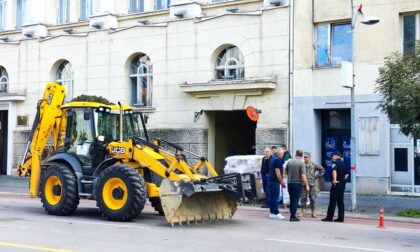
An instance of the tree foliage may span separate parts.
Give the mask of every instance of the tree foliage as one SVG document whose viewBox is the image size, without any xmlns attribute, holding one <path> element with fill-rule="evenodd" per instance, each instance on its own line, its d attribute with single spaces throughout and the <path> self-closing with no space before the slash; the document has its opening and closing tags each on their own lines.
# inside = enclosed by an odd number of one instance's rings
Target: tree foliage
<svg viewBox="0 0 420 252">
<path fill-rule="evenodd" d="M 79 96 L 78 96 L 73 99 L 72 98 L 72 102 L 94 102 L 101 103 L 107 105 L 114 105 L 114 103 L 112 103 L 108 100 L 105 98 L 101 96 L 89 95 L 81 95 Z"/>
<path fill-rule="evenodd" d="M 381 95 L 381 99 L 379 103 L 379 108 L 388 115 L 391 123 L 399 124 L 401 132 L 408 137 L 410 135 L 416 138 L 420 138 L 420 43 L 417 43 L 414 53 L 409 55 L 404 55 L 400 53 L 394 53 L 389 57 L 386 58 L 384 66 L 379 69 L 379 76 L 376 81 L 376 86 L 375 91 Z"/>
</svg>

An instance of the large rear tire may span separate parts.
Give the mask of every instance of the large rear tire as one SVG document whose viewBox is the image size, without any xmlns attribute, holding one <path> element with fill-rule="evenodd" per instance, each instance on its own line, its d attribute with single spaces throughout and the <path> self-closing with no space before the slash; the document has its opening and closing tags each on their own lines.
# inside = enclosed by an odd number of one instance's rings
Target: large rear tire
<svg viewBox="0 0 420 252">
<path fill-rule="evenodd" d="M 127 165 L 120 164 L 118 165 L 113 165 L 105 169 L 99 176 L 97 182 L 95 191 L 97 204 L 103 216 L 109 220 L 114 221 L 130 221 L 139 215 L 143 209 L 146 202 L 147 195 L 145 189 L 144 181 L 140 174 L 138 174 L 136 170 Z"/>
<path fill-rule="evenodd" d="M 43 174 L 41 178 L 41 189 L 40 193 L 41 199 L 43 206 L 48 213 L 54 215 L 70 215 L 74 213 L 79 203 L 78 189 L 77 182 L 77 178 L 71 169 L 67 166 L 63 164 L 54 164 L 49 167 Z"/>
</svg>

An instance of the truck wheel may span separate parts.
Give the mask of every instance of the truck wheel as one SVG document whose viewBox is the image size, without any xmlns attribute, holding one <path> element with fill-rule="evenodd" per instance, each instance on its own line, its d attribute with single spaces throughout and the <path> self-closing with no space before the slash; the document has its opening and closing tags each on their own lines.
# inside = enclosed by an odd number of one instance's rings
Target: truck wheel
<svg viewBox="0 0 420 252">
<path fill-rule="evenodd" d="M 164 214 L 163 208 L 162 207 L 161 202 L 159 197 L 152 197 L 154 198 L 149 198 L 149 200 L 151 204 L 151 205 L 154 209 L 156 211 L 161 215 L 163 216 Z"/>
<path fill-rule="evenodd" d="M 138 216 L 143 209 L 145 204 L 147 195 L 145 189 L 144 181 L 140 174 L 138 174 L 136 170 L 128 165 L 121 164 L 117 165 L 113 165 L 105 169 L 99 176 L 97 182 L 95 191 L 97 204 L 103 216 L 112 221 L 130 221 Z"/>
<path fill-rule="evenodd" d="M 40 195 L 43 206 L 48 213 L 54 215 L 70 215 L 74 213 L 79 203 L 78 188 L 77 183 L 77 179 L 75 175 L 71 169 L 67 166 L 63 164 L 54 164 L 49 167 L 44 173 L 41 178 L 41 190 Z"/>
</svg>

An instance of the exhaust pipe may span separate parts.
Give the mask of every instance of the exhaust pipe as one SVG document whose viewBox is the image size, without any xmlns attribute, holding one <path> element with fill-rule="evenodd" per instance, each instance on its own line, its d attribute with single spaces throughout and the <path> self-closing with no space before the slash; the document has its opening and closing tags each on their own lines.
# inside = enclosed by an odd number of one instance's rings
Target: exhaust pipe
<svg viewBox="0 0 420 252">
<path fill-rule="evenodd" d="M 119 113 L 119 142 L 123 142 L 123 108 L 122 104 L 118 101 L 120 115 Z"/>
</svg>

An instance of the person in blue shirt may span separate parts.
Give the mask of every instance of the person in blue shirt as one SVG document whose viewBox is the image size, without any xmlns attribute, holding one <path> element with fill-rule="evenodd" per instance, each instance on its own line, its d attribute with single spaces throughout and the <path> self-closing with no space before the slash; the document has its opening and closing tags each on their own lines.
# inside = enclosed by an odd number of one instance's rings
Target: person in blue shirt
<svg viewBox="0 0 420 252">
<path fill-rule="evenodd" d="M 269 197 L 270 214 L 269 217 L 271 219 L 281 220 L 285 218 L 279 211 L 278 206 L 278 202 L 280 190 L 280 185 L 283 189 L 285 186 L 282 175 L 283 173 L 283 167 L 282 152 L 279 152 L 272 156 L 269 165 L 269 170 L 267 178 L 268 186 L 267 186 Z"/>
</svg>

